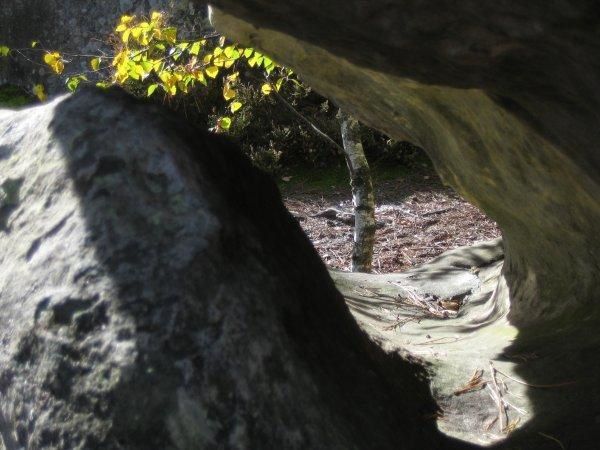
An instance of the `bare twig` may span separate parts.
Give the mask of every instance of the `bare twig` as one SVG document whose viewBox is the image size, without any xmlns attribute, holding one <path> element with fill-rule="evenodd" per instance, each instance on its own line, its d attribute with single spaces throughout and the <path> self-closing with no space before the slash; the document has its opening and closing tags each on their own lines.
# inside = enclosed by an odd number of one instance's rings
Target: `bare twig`
<svg viewBox="0 0 600 450">
<path fill-rule="evenodd" d="M 482 376 L 484 371 L 480 369 L 476 369 L 474 373 L 468 382 L 461 388 L 457 390 L 452 393 L 456 396 L 460 395 L 477 390 L 483 389 L 487 382 L 483 380 Z"/>
<path fill-rule="evenodd" d="M 490 360 L 489 363 L 490 371 L 492 387 L 496 397 L 495 399 L 497 406 L 498 410 L 498 414 L 500 422 L 500 431 L 503 433 L 507 426 L 507 415 L 506 408 L 503 401 L 501 392 L 496 380 L 495 369 L 492 362 Z"/>
<path fill-rule="evenodd" d="M 312 122 L 302 114 L 295 109 L 278 91 L 274 85 L 269 81 L 271 80 L 266 79 L 277 99 L 292 113 L 312 129 L 315 133 L 328 142 L 339 152 L 345 155 L 343 147 L 334 140 L 331 137 L 321 130 Z"/>
<path fill-rule="evenodd" d="M 511 380 L 515 382 L 529 387 L 536 388 L 554 388 L 566 386 L 576 384 L 578 381 L 569 381 L 560 383 L 552 384 L 536 384 L 528 383 L 524 381 L 520 380 L 508 375 L 501 371 L 495 368 L 492 369 L 496 372 Z"/>
<path fill-rule="evenodd" d="M 566 450 L 565 446 L 564 446 L 560 440 L 552 436 L 542 432 L 538 432 L 539 435 L 555 442 L 562 450 Z"/>
<path fill-rule="evenodd" d="M 418 345 L 443 344 L 447 344 L 456 342 L 461 340 L 464 338 L 459 338 L 447 336 L 419 343 L 415 343 L 414 345 Z"/>
<path fill-rule="evenodd" d="M 432 211 L 426 212 L 422 214 L 423 217 L 431 215 L 440 214 L 448 211 L 454 209 L 454 207 L 446 207 L 448 208 L 444 208 Z"/>
</svg>

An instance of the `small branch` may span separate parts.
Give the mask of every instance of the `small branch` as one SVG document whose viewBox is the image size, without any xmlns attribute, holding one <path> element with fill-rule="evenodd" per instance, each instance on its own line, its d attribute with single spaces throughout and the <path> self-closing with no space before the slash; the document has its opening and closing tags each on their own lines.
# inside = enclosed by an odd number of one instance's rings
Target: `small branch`
<svg viewBox="0 0 600 450">
<path fill-rule="evenodd" d="M 562 450 L 566 450 L 565 446 L 563 445 L 561 441 L 556 438 L 552 436 L 542 432 L 538 432 L 539 435 L 555 442 Z"/>
<path fill-rule="evenodd" d="M 455 208 L 453 207 L 447 207 L 449 208 L 445 208 L 427 212 L 423 213 L 422 216 L 427 216 L 431 215 L 440 214 L 451 210 Z"/>
<path fill-rule="evenodd" d="M 498 373 L 511 380 L 515 382 L 529 387 L 536 388 L 553 388 L 566 386 L 576 384 L 578 381 L 571 381 L 553 384 L 531 384 L 517 379 L 506 374 L 499 370 L 494 367 L 493 370 Z"/>
<path fill-rule="evenodd" d="M 496 380 L 496 374 L 495 369 L 492 362 L 489 361 L 490 372 L 492 385 L 493 390 L 496 398 L 495 399 L 497 406 L 498 410 L 498 414 L 500 422 L 500 431 L 502 432 L 506 429 L 507 423 L 507 416 L 506 409 L 505 405 L 503 401 L 502 394 Z"/>
<path fill-rule="evenodd" d="M 272 91 L 280 102 L 292 113 L 310 127 L 315 133 L 328 142 L 334 147 L 341 153 L 344 154 L 344 150 L 342 146 L 332 139 L 331 137 L 321 130 L 312 122 L 293 107 L 277 90 L 270 80 L 266 79 L 268 84 L 272 87 Z"/>
</svg>

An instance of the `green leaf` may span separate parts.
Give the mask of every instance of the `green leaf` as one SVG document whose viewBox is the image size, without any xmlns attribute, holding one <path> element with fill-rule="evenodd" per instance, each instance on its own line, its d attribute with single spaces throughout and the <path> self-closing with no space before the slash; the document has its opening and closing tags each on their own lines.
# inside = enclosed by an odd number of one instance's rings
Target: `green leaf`
<svg viewBox="0 0 600 450">
<path fill-rule="evenodd" d="M 97 71 L 99 70 L 101 60 L 97 57 L 90 60 L 90 65 L 92 69 L 92 70 Z"/>
<path fill-rule="evenodd" d="M 246 48 L 243 53 L 244 57 L 249 58 L 252 54 L 254 51 L 254 49 L 252 48 Z"/>
<path fill-rule="evenodd" d="M 31 48 L 35 48 L 39 43 L 39 42 L 34 40 L 34 41 L 31 42 Z"/>
<path fill-rule="evenodd" d="M 248 64 L 250 67 L 254 67 L 256 65 L 258 58 L 255 54 L 253 57 L 248 60 Z"/>
<path fill-rule="evenodd" d="M 96 83 L 96 87 L 98 87 L 102 89 L 106 89 L 113 85 L 112 84 L 112 83 L 104 81 L 103 81 Z"/>
<path fill-rule="evenodd" d="M 280 90 L 284 80 L 284 78 L 280 78 L 276 81 L 275 86 L 276 89 L 279 93 L 279 89 Z"/>
<path fill-rule="evenodd" d="M 86 77 L 83 75 L 76 75 L 78 76 L 73 76 L 68 78 L 66 82 L 67 88 L 72 92 L 74 92 L 78 87 L 82 80 L 83 81 L 88 81 Z"/>
<path fill-rule="evenodd" d="M 234 46 L 229 46 L 225 48 L 224 48 L 223 52 L 227 58 L 232 58 L 232 57 L 234 53 Z"/>
<path fill-rule="evenodd" d="M 152 84 L 148 87 L 147 92 L 147 97 L 150 97 L 158 87 L 160 85 L 156 84 Z"/>
<path fill-rule="evenodd" d="M 0 56 L 7 57 L 10 51 L 10 48 L 6 46 L 0 46 Z"/>
<path fill-rule="evenodd" d="M 219 128 L 226 131 L 230 129 L 231 123 L 232 122 L 231 118 L 224 116 L 226 117 L 222 117 L 218 120 L 218 124 Z"/>
<path fill-rule="evenodd" d="M 147 61 L 142 61 L 140 64 L 146 74 L 150 73 L 153 70 L 154 66 L 154 61 L 150 60 L 151 61 L 145 60 Z"/>
</svg>

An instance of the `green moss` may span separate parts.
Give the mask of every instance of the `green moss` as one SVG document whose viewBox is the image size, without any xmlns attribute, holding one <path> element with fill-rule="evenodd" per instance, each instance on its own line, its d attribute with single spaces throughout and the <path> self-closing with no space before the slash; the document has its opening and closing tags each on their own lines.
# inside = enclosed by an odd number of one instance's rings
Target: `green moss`
<svg viewBox="0 0 600 450">
<path fill-rule="evenodd" d="M 11 85 L 2 85 L 0 88 L 0 108 L 18 108 L 32 103 L 36 100 L 21 88 Z"/>
<path fill-rule="evenodd" d="M 280 189 L 283 194 L 294 192 L 316 193 L 327 192 L 334 190 L 343 190 L 350 189 L 349 180 L 349 175 L 346 167 L 341 165 L 336 167 L 315 168 L 305 167 L 297 167 L 285 171 L 285 174 L 290 177 L 290 181 L 286 182 L 281 179 L 277 180 Z M 393 180 L 406 175 L 411 169 L 401 165 L 374 164 L 371 169 L 373 182 L 376 186 L 378 182 Z"/>
</svg>

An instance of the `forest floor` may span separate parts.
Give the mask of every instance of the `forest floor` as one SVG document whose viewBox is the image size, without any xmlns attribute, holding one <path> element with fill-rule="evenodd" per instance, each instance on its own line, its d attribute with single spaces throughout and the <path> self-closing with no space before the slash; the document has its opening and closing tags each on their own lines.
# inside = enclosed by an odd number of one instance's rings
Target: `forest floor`
<svg viewBox="0 0 600 450">
<path fill-rule="evenodd" d="M 398 272 L 426 262 L 448 250 L 495 238 L 501 234 L 496 223 L 449 188 L 444 186 L 432 168 L 426 164 L 409 170 L 401 168 L 373 167 L 373 176 L 375 189 L 377 230 L 373 261 L 373 272 L 378 273 Z M 328 267 L 343 270 L 350 270 L 353 237 L 351 192 L 344 168 L 300 172 L 281 179 L 280 188 L 287 208 L 295 216 Z M 337 217 L 332 214 L 319 214 L 334 207 L 338 212 Z"/>
</svg>

